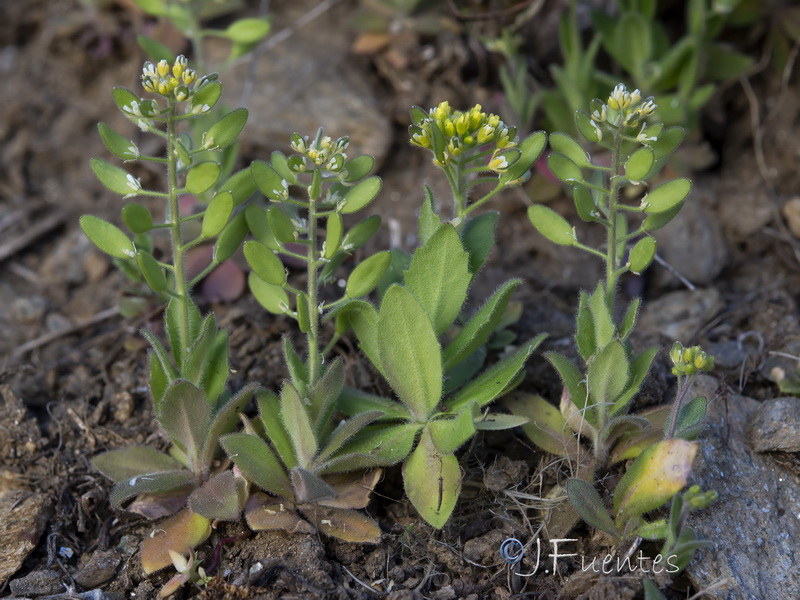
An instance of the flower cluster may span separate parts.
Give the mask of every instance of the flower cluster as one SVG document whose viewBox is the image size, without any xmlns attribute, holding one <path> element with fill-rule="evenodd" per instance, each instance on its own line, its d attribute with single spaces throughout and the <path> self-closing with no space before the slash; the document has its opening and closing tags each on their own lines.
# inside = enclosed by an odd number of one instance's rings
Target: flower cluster
<svg viewBox="0 0 800 600">
<path fill-rule="evenodd" d="M 466 111 L 453 111 L 446 100 L 428 112 L 428 116 L 418 121 L 410 127 L 410 140 L 413 145 L 434 151 L 434 164 L 443 168 L 452 161 L 466 155 L 471 155 L 473 150 L 483 150 L 486 145 L 494 145 L 490 152 L 491 156 L 487 165 L 488 169 L 497 173 L 503 173 L 510 165 L 503 151 L 516 147 L 516 130 L 505 125 L 497 115 L 484 112 L 479 104 Z M 437 151 L 436 139 L 443 140 L 441 153 Z"/>
<path fill-rule="evenodd" d="M 684 375 L 695 375 L 699 373 L 709 371 L 713 368 L 714 362 L 714 357 L 708 355 L 702 350 L 700 346 L 696 346 L 689 348 L 684 347 L 680 342 L 675 342 L 670 352 L 670 357 L 674 365 L 672 372 L 675 376 Z"/>
<path fill-rule="evenodd" d="M 188 62 L 184 55 L 179 55 L 171 67 L 167 60 L 161 60 L 155 65 L 149 61 L 144 64 L 141 77 L 143 87 L 147 92 L 159 94 L 163 96 L 172 96 L 178 101 L 182 102 L 188 99 L 191 94 L 190 86 L 198 80 L 196 70 L 187 68 Z"/>
<path fill-rule="evenodd" d="M 694 510 L 702 509 L 706 508 L 718 499 L 718 493 L 713 490 L 702 492 L 700 485 L 692 485 L 683 495 L 683 500 Z"/>
<path fill-rule="evenodd" d="M 652 97 L 642 98 L 641 92 L 637 89 L 632 92 L 628 92 L 624 84 L 618 84 L 614 89 L 604 104 L 595 109 L 591 115 L 592 124 L 597 128 L 597 124 L 605 122 L 614 127 L 634 127 L 644 122 L 644 120 L 654 112 L 657 106 Z"/>
<path fill-rule="evenodd" d="M 317 167 L 322 167 L 334 173 L 338 173 L 343 167 L 347 157 L 345 151 L 349 145 L 349 137 L 338 138 L 335 142 L 328 136 L 317 135 L 313 141 L 309 142 L 308 136 L 304 137 L 295 132 L 291 139 L 291 148 L 300 155 L 291 158 L 290 165 L 295 172 L 304 172 L 308 169 L 307 160 Z"/>
</svg>

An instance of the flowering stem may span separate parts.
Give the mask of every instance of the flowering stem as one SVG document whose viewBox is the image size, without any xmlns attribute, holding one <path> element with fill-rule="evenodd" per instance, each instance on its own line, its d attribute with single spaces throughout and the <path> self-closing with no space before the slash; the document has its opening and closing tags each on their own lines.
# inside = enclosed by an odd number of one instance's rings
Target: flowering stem
<svg viewBox="0 0 800 600">
<path fill-rule="evenodd" d="M 319 315 L 317 307 L 318 291 L 318 270 L 317 239 L 317 221 L 318 217 L 316 207 L 317 198 L 313 197 L 312 190 L 319 187 L 313 184 L 309 186 L 308 223 L 307 276 L 307 287 L 308 293 L 307 297 L 310 326 L 307 334 L 308 350 L 308 387 L 313 388 L 316 384 L 319 377 L 319 352 L 318 343 Z M 315 179 L 319 177 L 319 171 L 315 170 L 314 175 Z"/>
<path fill-rule="evenodd" d="M 180 209 L 178 195 L 176 155 L 176 130 L 175 126 L 176 104 L 174 100 L 169 99 L 169 108 L 167 122 L 167 155 L 168 179 L 169 221 L 173 259 L 176 299 L 178 303 L 179 333 L 181 351 L 186 352 L 190 346 L 189 333 L 189 308 L 190 298 L 185 274 L 184 261 L 184 248 L 182 240 Z M 182 362 L 183 357 L 175 357 L 179 364 Z"/>
<path fill-rule="evenodd" d="M 611 162 L 613 173 L 610 178 L 610 188 L 608 192 L 608 219 L 609 223 L 607 244 L 606 265 L 606 299 L 610 312 L 614 316 L 616 295 L 616 284 L 618 272 L 617 221 L 619 193 L 619 166 L 621 154 L 622 138 L 621 133 L 618 129 L 615 133 Z"/>
</svg>

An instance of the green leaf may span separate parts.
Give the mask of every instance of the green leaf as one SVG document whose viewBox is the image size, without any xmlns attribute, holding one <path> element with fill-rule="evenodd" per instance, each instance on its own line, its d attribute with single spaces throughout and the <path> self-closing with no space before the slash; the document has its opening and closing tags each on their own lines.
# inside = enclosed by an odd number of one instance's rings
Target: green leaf
<svg viewBox="0 0 800 600">
<path fill-rule="evenodd" d="M 367 426 L 357 435 L 342 447 L 325 465 L 318 468 L 317 472 L 322 474 L 348 472 L 371 468 L 377 466 L 390 466 L 398 463 L 407 457 L 411 450 L 417 433 L 420 427 L 417 423 L 407 424 L 383 424 Z"/>
<path fill-rule="evenodd" d="M 660 507 L 684 487 L 691 472 L 691 468 L 699 446 L 695 443 L 680 439 L 667 439 L 652 446 L 646 450 L 634 461 L 618 484 L 614 494 L 614 508 L 618 525 L 623 525 L 633 518 Z"/>
<path fill-rule="evenodd" d="M 343 221 L 341 216 L 338 212 L 334 212 L 326 219 L 326 238 L 324 242 L 322 256 L 327 259 L 331 259 L 338 250 L 341 244 L 343 233 Z"/>
<path fill-rule="evenodd" d="M 203 142 L 202 144 L 205 149 L 211 149 L 215 150 L 225 148 L 231 144 L 236 140 L 243 129 L 248 117 L 248 113 L 247 109 L 239 108 L 227 114 L 214 124 L 208 130 L 203 136 Z"/>
<path fill-rule="evenodd" d="M 345 371 L 343 359 L 337 357 L 312 388 L 308 390 L 307 398 L 305 402 L 308 407 L 308 412 L 312 422 L 313 429 L 321 439 L 332 427 L 332 414 L 337 400 L 344 386 Z"/>
<path fill-rule="evenodd" d="M 597 212 L 591 189 L 577 185 L 573 187 L 573 199 L 579 218 L 586 222 L 591 222 L 597 220 L 593 217 Z"/>
<path fill-rule="evenodd" d="M 584 361 L 588 361 L 597 349 L 594 320 L 589 304 L 589 294 L 583 290 L 579 292 L 579 301 L 578 312 L 576 318 L 576 333 L 575 337 L 578 350 Z"/>
<path fill-rule="evenodd" d="M 256 392 L 260 391 L 260 387 L 252 382 L 240 390 L 219 408 L 214 415 L 207 435 L 205 447 L 203 453 L 210 465 L 217 452 L 221 436 L 230 432 L 236 428 L 239 418 Z M 227 343 L 227 330 L 219 333 L 224 336 Z M 225 375 L 229 374 L 226 369 Z"/>
<path fill-rule="evenodd" d="M 707 401 L 705 397 L 697 397 L 692 400 L 681 407 L 675 432 L 675 437 L 689 437 L 695 433 L 696 426 L 702 422 L 707 413 Z"/>
<path fill-rule="evenodd" d="M 188 488 L 197 482 L 194 476 L 190 471 L 184 470 L 167 471 L 151 473 L 144 475 L 135 476 L 127 480 L 123 480 L 115 485 L 109 496 L 109 502 L 113 508 L 117 508 L 124 502 L 135 496 L 142 494 L 161 494 L 183 488 Z"/>
<path fill-rule="evenodd" d="M 105 145 L 115 156 L 124 160 L 134 160 L 140 157 L 140 152 L 136 144 L 119 134 L 106 124 L 101 122 L 98 126 L 99 131 Z"/>
<path fill-rule="evenodd" d="M 615 326 L 613 320 L 606 298 L 605 289 L 602 282 L 599 282 L 593 294 L 588 299 L 588 304 L 591 314 L 594 327 L 594 333 L 596 348 L 601 349 L 609 343 L 614 338 L 615 332 Z"/>
<path fill-rule="evenodd" d="M 353 416 L 363 413 L 377 410 L 384 414 L 381 418 L 390 419 L 408 420 L 411 416 L 410 412 L 401 404 L 393 400 L 380 396 L 368 393 L 345 385 L 337 401 L 337 407 L 344 415 Z"/>
<path fill-rule="evenodd" d="M 99 181 L 110 190 L 127 197 L 138 194 L 142 188 L 140 181 L 125 170 L 115 166 L 99 158 L 92 158 L 90 162 L 92 170 Z"/>
<path fill-rule="evenodd" d="M 397 248 L 390 249 L 391 259 L 389 266 L 377 286 L 377 293 L 378 297 L 382 298 L 388 288 L 394 284 L 401 284 L 403 280 L 405 271 L 407 270 L 411 262 L 412 257 L 401 249 Z"/>
<path fill-rule="evenodd" d="M 644 65 L 650 60 L 653 50 L 651 25 L 641 14 L 634 12 L 624 12 L 618 21 L 615 29 L 613 42 L 615 50 L 613 56 L 625 69 L 633 75 L 636 80 L 640 80 L 644 74 Z"/>
<path fill-rule="evenodd" d="M 211 351 L 214 347 L 219 331 L 213 314 L 209 314 L 203 320 L 199 333 L 194 339 L 191 344 L 186 350 L 186 356 L 181 369 L 181 373 L 183 378 L 187 379 L 195 385 L 200 386 L 204 380 L 209 363 L 209 356 Z M 211 406 L 210 399 L 206 398 L 205 400 Z"/>
<path fill-rule="evenodd" d="M 416 250 L 409 267 L 405 274 L 405 287 L 414 295 L 432 323 L 436 336 L 442 335 L 452 324 L 459 313 L 467 295 L 467 290 L 472 279 L 469 269 L 469 257 L 455 228 L 449 224 L 444 224 L 436 231 L 427 244 Z"/>
<path fill-rule="evenodd" d="M 441 529 L 450 517 L 460 493 L 461 485 L 461 472 L 457 459 L 451 454 L 443 455 L 437 451 L 427 431 L 424 431 L 417 447 L 403 464 L 402 472 L 406 495 L 424 520 L 437 529 Z"/>
<path fill-rule="evenodd" d="M 278 250 L 279 246 L 269 225 L 266 209 L 262 207 L 251 204 L 245 208 L 245 216 L 249 229 L 257 241 L 274 250 Z"/>
<path fill-rule="evenodd" d="M 188 500 L 188 506 L 192 511 L 209 519 L 228 521 L 239 520 L 246 497 L 246 484 L 244 478 L 235 476 L 233 471 L 229 470 L 213 475 L 200 487 L 191 494 Z"/>
<path fill-rule="evenodd" d="M 165 60 L 171 64 L 175 61 L 175 55 L 169 48 L 157 41 L 145 35 L 136 35 L 137 42 L 146 55 L 155 63 L 161 60 Z"/>
<path fill-rule="evenodd" d="M 280 417 L 280 399 L 272 390 L 260 390 L 256 398 L 259 416 L 268 440 L 287 469 L 291 469 L 298 464 L 291 440 Z"/>
<path fill-rule="evenodd" d="M 587 400 L 587 395 L 586 384 L 583 376 L 575 365 L 567 357 L 555 352 L 548 352 L 544 355 L 557 371 L 562 382 L 568 391 L 572 402 L 579 410 L 583 410 L 586 406 Z"/>
<path fill-rule="evenodd" d="M 451 410 L 458 410 L 470 402 L 477 402 L 479 406 L 484 406 L 491 402 L 507 391 L 522 370 L 528 358 L 545 338 L 546 334 L 542 334 L 524 344 L 513 353 L 507 356 L 485 371 L 479 376 L 456 393 L 448 405 Z"/>
<path fill-rule="evenodd" d="M 348 160 L 345 164 L 344 168 L 346 175 L 341 179 L 348 183 L 353 183 L 365 178 L 373 168 L 376 160 L 370 155 L 359 155 Z"/>
<path fill-rule="evenodd" d="M 747 71 L 754 63 L 753 57 L 735 50 L 729 45 L 721 43 L 711 43 L 704 46 L 705 58 L 706 59 L 705 70 L 706 74 L 714 81 L 723 82 L 737 79 L 746 73 Z"/>
<path fill-rule="evenodd" d="M 478 372 L 484 367 L 488 353 L 488 345 L 483 345 L 459 363 L 448 369 L 445 368 L 444 395 L 448 396 L 475 377 Z"/>
<path fill-rule="evenodd" d="M 353 300 L 344 305 L 336 314 L 337 321 L 342 318 L 354 331 L 358 340 L 360 349 L 378 370 L 383 374 L 383 368 L 379 357 L 377 332 L 378 318 L 378 311 L 369 302 L 358 300 Z"/>
<path fill-rule="evenodd" d="M 318 449 L 317 442 L 309 415 L 302 400 L 297 391 L 291 384 L 285 383 L 281 391 L 280 416 L 285 429 L 291 441 L 299 466 L 310 465 Z"/>
<path fill-rule="evenodd" d="M 645 180 L 653 167 L 655 160 L 654 152 L 649 147 L 642 147 L 637 150 L 629 157 L 624 166 L 626 177 L 632 182 L 639 182 Z"/>
<path fill-rule="evenodd" d="M 679 213 L 683 206 L 684 202 L 681 202 L 669 210 L 662 213 L 650 214 L 646 217 L 641 226 L 643 231 L 650 232 L 660 229 L 667 225 Z"/>
<path fill-rule="evenodd" d="M 138 203 L 128 203 L 122 207 L 122 220 L 131 232 L 138 234 L 146 233 L 153 229 L 153 220 L 152 215 L 148 208 Z"/>
<path fill-rule="evenodd" d="M 667 600 L 667 597 L 663 595 L 659 589 L 657 584 L 648 578 L 643 579 L 644 600 Z"/>
<path fill-rule="evenodd" d="M 443 355 L 444 369 L 448 370 L 465 359 L 488 340 L 490 335 L 495 331 L 504 314 L 512 293 L 522 281 L 516 279 L 507 281 L 494 293 L 457 334 L 453 340 L 446 348 Z"/>
<path fill-rule="evenodd" d="M 258 42 L 268 35 L 271 28 L 270 20 L 266 18 L 241 18 L 230 24 L 223 33 L 224 36 L 235 42 L 242 44 L 253 44 Z"/>
<path fill-rule="evenodd" d="M 364 219 L 355 225 L 346 233 L 342 242 L 341 247 L 344 251 L 349 252 L 359 248 L 372 238 L 380 226 L 382 218 L 378 215 L 373 215 Z"/>
<path fill-rule="evenodd" d="M 389 251 L 382 251 L 371 256 L 356 266 L 348 278 L 345 290 L 345 297 L 350 298 L 357 298 L 366 295 L 374 289 L 389 267 L 391 260 L 391 255 Z"/>
<path fill-rule="evenodd" d="M 275 169 L 269 164 L 263 161 L 257 160 L 252 162 L 250 171 L 254 182 L 256 186 L 262 194 L 274 202 L 282 202 L 285 197 L 287 180 L 277 173 Z"/>
<path fill-rule="evenodd" d="M 419 244 L 422 245 L 426 244 L 440 226 L 442 222 L 436 211 L 436 205 L 434 196 L 432 190 L 426 185 L 423 186 L 424 196 L 419 221 Z"/>
<path fill-rule="evenodd" d="M 588 113 L 581 111 L 577 111 L 575 114 L 575 121 L 577 128 L 580 133 L 587 141 L 595 143 L 600 142 L 602 138 L 602 134 L 601 130 L 591 119 Z"/>
<path fill-rule="evenodd" d="M 309 305 L 309 296 L 303 292 L 299 292 L 296 296 L 296 318 L 298 327 L 302 333 L 309 333 L 311 329 L 310 313 L 312 309 Z"/>
<path fill-rule="evenodd" d="M 221 168 L 219 164 L 215 162 L 208 161 L 195 164 L 190 170 L 186 178 L 186 183 L 185 187 L 188 192 L 194 194 L 201 194 L 211 188 L 219 179 L 221 172 Z"/>
<path fill-rule="evenodd" d="M 509 184 L 525 176 L 530 170 L 541 155 L 547 143 L 547 134 L 543 131 L 537 131 L 532 133 L 520 142 L 516 149 L 521 152 L 519 158 L 513 163 L 509 167 L 506 172 L 499 176 L 499 183 L 505 185 Z"/>
<path fill-rule="evenodd" d="M 582 519 L 595 528 L 605 532 L 615 538 L 619 538 L 619 533 L 607 511 L 599 494 L 590 483 L 576 478 L 570 478 L 566 485 L 567 494 L 571 504 Z"/>
<path fill-rule="evenodd" d="M 255 274 L 261 279 L 267 283 L 277 286 L 283 286 L 286 282 L 286 270 L 281 260 L 268 248 L 259 242 L 254 240 L 250 240 L 245 243 L 243 248 L 245 257 L 249 265 Z"/>
<path fill-rule="evenodd" d="M 125 87 L 114 87 L 112 94 L 116 106 L 124 113 L 129 114 L 134 102 L 139 103 L 141 102 L 141 98 Z"/>
<path fill-rule="evenodd" d="M 339 212 L 346 214 L 350 214 L 358 211 L 367 206 L 380 192 L 382 185 L 381 178 L 374 176 L 366 179 L 357 184 L 348 191 L 339 207 Z"/>
<path fill-rule="evenodd" d="M 202 386 L 206 394 L 206 397 L 212 408 L 216 408 L 223 393 L 230 373 L 228 358 L 228 330 L 220 330 L 217 334 L 211 347 L 207 354 L 206 359 L 205 375 L 202 382 Z"/>
<path fill-rule="evenodd" d="M 196 91 L 194 95 L 191 98 L 191 104 L 192 108 L 197 107 L 203 107 L 205 113 L 216 105 L 222 93 L 222 85 L 216 81 L 212 81 L 206 83 Z"/>
<path fill-rule="evenodd" d="M 202 224 L 201 235 L 206 238 L 210 238 L 219 234 L 229 222 L 234 206 L 233 196 L 228 192 L 220 192 L 213 197 L 209 203 L 203 215 Z"/>
<path fill-rule="evenodd" d="M 519 392 L 514 392 L 501 401 L 513 415 L 527 419 L 528 423 L 522 425 L 523 429 L 528 437 L 540 448 L 557 456 L 578 457 L 578 444 L 577 439 L 558 408 L 540 396 Z"/>
<path fill-rule="evenodd" d="M 417 419 L 426 420 L 442 397 L 443 378 L 441 350 L 429 316 L 412 294 L 405 288 L 395 285 L 387 290 L 380 309 L 377 326 L 377 341 L 379 360 L 386 378 L 403 403 L 410 408 Z"/>
<path fill-rule="evenodd" d="M 108 222 L 91 215 L 85 215 L 80 218 L 80 224 L 84 233 L 95 246 L 102 251 L 114 257 L 122 259 L 134 258 L 136 255 L 136 251 L 131 241 L 122 230 Z"/>
<path fill-rule="evenodd" d="M 465 407 L 452 418 L 446 418 L 429 421 L 425 430 L 430 436 L 432 442 L 437 451 L 443 454 L 452 454 L 475 434 L 475 426 L 471 407 Z"/>
<path fill-rule="evenodd" d="M 157 415 L 158 421 L 170 438 L 188 457 L 191 463 L 195 462 L 201 453 L 211 421 L 211 410 L 201 389 L 188 381 L 182 380 L 176 380 L 167 387 Z M 194 465 L 196 469 L 200 465 Z"/>
<path fill-rule="evenodd" d="M 268 444 L 255 435 L 243 433 L 232 433 L 220 438 L 220 444 L 248 481 L 253 483 L 271 494 L 288 499 L 294 498 L 294 493 L 288 476 Z"/>
<path fill-rule="evenodd" d="M 248 232 L 248 228 L 244 212 L 239 212 L 225 227 L 219 235 L 214 246 L 213 258 L 216 262 L 220 263 L 230 258 L 237 251 Z"/>
<path fill-rule="evenodd" d="M 590 166 L 590 156 L 576 140 L 570 136 L 564 133 L 557 132 L 550 134 L 549 140 L 551 148 L 556 152 L 566 157 L 573 163 L 579 167 L 586 167 Z"/>
<path fill-rule="evenodd" d="M 511 429 L 526 425 L 530 422 L 528 417 L 496 413 L 491 413 L 482 417 L 474 422 L 475 429 L 482 431 L 490 431 Z"/>
<path fill-rule="evenodd" d="M 573 246 L 576 242 L 574 231 L 572 227 L 566 219 L 553 210 L 543 205 L 537 204 L 529 207 L 527 212 L 530 220 L 534 227 L 545 237 L 552 242 L 560 245 Z"/>
<path fill-rule="evenodd" d="M 153 291 L 157 293 L 164 291 L 167 286 L 167 281 L 163 270 L 159 263 L 150 253 L 141 250 L 136 253 L 137 262 L 146 282 Z"/>
<path fill-rule="evenodd" d="M 295 226 L 284 210 L 277 206 L 270 206 L 267 210 L 267 216 L 269 225 L 276 239 L 282 243 L 290 243 L 296 241 L 296 230 Z"/>
<path fill-rule="evenodd" d="M 666 128 L 658 135 L 657 140 L 648 145 L 653 150 L 656 161 L 669 156 L 681 144 L 685 136 L 685 132 L 683 128 L 676 126 Z"/>
<path fill-rule="evenodd" d="M 636 274 L 643 272 L 652 262 L 656 253 L 656 242 L 654 238 L 647 236 L 639 240 L 630 251 L 628 265 L 631 271 Z"/>
<path fill-rule="evenodd" d="M 669 211 L 682 203 L 691 191 L 691 181 L 685 178 L 682 178 L 669 181 L 659 186 L 647 194 L 641 201 L 641 210 L 648 214 L 657 214 Z"/>
<path fill-rule="evenodd" d="M 638 315 L 641 299 L 637 297 L 632 300 L 628 307 L 621 323 L 619 335 L 621 340 L 627 339 L 635 327 Z"/>
<path fill-rule="evenodd" d="M 182 465 L 172 457 L 149 447 L 135 446 L 130 446 L 124 448 L 108 451 L 94 457 L 91 461 L 92 466 L 114 482 L 118 483 L 143 474 L 168 471 L 177 471 L 182 469 Z"/>
<path fill-rule="evenodd" d="M 567 157 L 559 153 L 553 153 L 548 156 L 548 166 L 555 177 L 567 184 L 583 183 L 584 179 L 580 167 Z"/>
<path fill-rule="evenodd" d="M 480 270 L 485 263 L 494 245 L 495 228 L 499 213 L 492 211 L 480 215 L 467 221 L 464 225 L 461 234 L 463 244 L 469 255 L 469 269 L 473 276 Z"/>
<path fill-rule="evenodd" d="M 379 410 L 374 410 L 357 414 L 349 419 L 342 421 L 330 435 L 325 445 L 319 452 L 313 463 L 318 466 L 323 464 L 349 440 L 359 433 L 368 425 L 383 415 L 383 412 Z"/>
<path fill-rule="evenodd" d="M 619 341 L 611 341 L 596 353 L 588 367 L 587 375 L 589 392 L 593 403 L 601 412 L 607 412 L 610 406 L 624 391 L 630 377 L 630 370 L 625 350 Z"/>
<path fill-rule="evenodd" d="M 188 349 L 182 346 L 180 331 L 184 326 L 180 313 L 181 309 L 181 304 L 179 300 L 171 298 L 167 306 L 165 313 L 165 328 L 175 360 L 179 367 L 183 364 L 184 357 Z M 188 308 L 188 323 L 189 331 L 185 333 L 190 344 L 199 334 L 203 319 L 196 305 L 190 300 Z"/>
</svg>

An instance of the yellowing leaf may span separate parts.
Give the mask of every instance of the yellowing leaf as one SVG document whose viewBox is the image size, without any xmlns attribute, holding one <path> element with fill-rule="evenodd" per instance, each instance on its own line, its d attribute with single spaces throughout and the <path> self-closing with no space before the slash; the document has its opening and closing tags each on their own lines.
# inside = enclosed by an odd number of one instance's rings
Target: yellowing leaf
<svg viewBox="0 0 800 600">
<path fill-rule="evenodd" d="M 169 519 L 157 525 L 151 533 L 144 539 L 141 552 L 142 568 L 147 575 L 173 564 L 169 554 L 170 550 L 184 555 L 208 538 L 211 532 L 210 521 L 188 509 L 184 509 Z"/>
</svg>

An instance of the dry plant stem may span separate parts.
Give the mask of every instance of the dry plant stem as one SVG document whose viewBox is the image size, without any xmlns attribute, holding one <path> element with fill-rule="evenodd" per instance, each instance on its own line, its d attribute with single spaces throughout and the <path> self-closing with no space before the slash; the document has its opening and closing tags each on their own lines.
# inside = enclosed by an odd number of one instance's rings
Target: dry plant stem
<svg viewBox="0 0 800 600">
<path fill-rule="evenodd" d="M 189 348 L 189 296 L 184 267 L 184 249 L 182 241 L 180 212 L 178 195 L 177 176 L 177 169 L 175 156 L 176 148 L 176 106 L 174 101 L 170 98 L 167 120 L 167 149 L 168 183 L 169 215 L 175 284 L 175 288 L 178 304 L 180 328 L 179 333 L 182 352 Z"/>
</svg>

